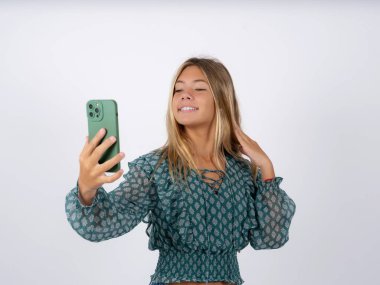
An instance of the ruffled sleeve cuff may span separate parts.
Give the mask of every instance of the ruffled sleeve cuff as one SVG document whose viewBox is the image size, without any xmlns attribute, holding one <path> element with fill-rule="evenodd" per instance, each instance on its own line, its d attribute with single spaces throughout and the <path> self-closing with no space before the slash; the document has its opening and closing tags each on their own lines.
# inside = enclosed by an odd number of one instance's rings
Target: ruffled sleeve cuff
<svg viewBox="0 0 380 285">
<path fill-rule="evenodd" d="M 267 180 L 263 181 L 262 176 L 261 170 L 259 167 L 255 183 L 255 186 L 262 192 L 264 192 L 275 189 L 278 189 L 280 184 L 283 180 L 283 177 L 277 176 L 271 179 L 272 180 Z"/>
<path fill-rule="evenodd" d="M 88 205 L 84 204 L 84 202 L 82 196 L 80 195 L 78 181 L 77 182 L 75 188 L 72 189 L 73 194 L 74 194 L 77 199 L 77 205 L 81 208 L 91 208 L 98 204 L 100 197 L 101 194 L 100 194 L 102 187 L 99 187 L 97 190 L 96 195 L 95 195 L 91 204 L 92 205 Z"/>
</svg>

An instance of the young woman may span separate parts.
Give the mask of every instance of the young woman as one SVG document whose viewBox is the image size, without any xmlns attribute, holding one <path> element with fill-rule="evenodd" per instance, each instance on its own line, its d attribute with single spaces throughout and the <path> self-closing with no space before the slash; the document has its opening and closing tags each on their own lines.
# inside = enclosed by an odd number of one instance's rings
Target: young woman
<svg viewBox="0 0 380 285">
<path fill-rule="evenodd" d="M 90 143 L 87 138 L 80 156 L 80 172 L 77 184 L 66 196 L 66 212 L 68 221 L 78 234 L 89 241 L 98 242 L 121 236 L 131 230 L 142 221 L 148 224 L 146 233 L 149 237 L 149 250 L 159 250 L 159 258 L 155 272 L 151 276 L 150 285 L 175 284 L 239 285 L 245 282 L 240 275 L 237 254 L 249 244 L 256 250 L 281 248 L 288 240 L 290 224 L 296 209 L 295 203 L 279 185 L 284 178 L 275 176 L 272 162 L 256 141 L 252 139 L 240 129 L 240 113 L 231 76 L 223 64 L 216 59 L 204 58 L 189 58 L 179 68 L 174 78 L 168 104 L 167 119 L 168 138 L 165 145 L 140 156 L 128 163 L 129 171 L 123 175 L 124 180 L 114 191 L 106 192 L 101 185 L 115 181 L 122 176 L 123 169 L 109 177 L 103 173 L 124 158 L 123 152 L 103 164 L 98 164 L 99 158 L 115 142 L 109 138 L 98 145 L 105 132 L 101 129 Z M 242 154 L 250 159 L 243 158 Z"/>
</svg>

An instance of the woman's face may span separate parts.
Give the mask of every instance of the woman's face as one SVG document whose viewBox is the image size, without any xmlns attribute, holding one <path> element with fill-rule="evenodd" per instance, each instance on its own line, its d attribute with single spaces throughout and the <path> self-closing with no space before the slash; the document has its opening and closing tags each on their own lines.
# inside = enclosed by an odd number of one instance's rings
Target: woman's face
<svg viewBox="0 0 380 285">
<path fill-rule="evenodd" d="M 209 127 L 213 121 L 215 112 L 215 108 L 214 99 L 207 81 L 200 68 L 196 66 L 189 66 L 184 69 L 178 78 L 175 84 L 172 105 L 174 116 L 177 122 L 180 124 L 190 128 L 199 127 Z M 183 109 L 183 107 L 191 107 L 191 109 L 187 108 Z"/>
</svg>

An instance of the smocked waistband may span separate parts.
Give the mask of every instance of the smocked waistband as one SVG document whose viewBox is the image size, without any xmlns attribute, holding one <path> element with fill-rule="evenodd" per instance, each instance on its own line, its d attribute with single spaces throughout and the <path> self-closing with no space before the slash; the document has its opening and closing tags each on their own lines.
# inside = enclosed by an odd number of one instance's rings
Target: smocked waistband
<svg viewBox="0 0 380 285">
<path fill-rule="evenodd" d="M 159 257 L 155 273 L 151 277 L 151 282 L 162 282 L 191 281 L 197 282 L 216 281 L 223 281 L 232 283 L 236 285 L 240 285 L 244 282 L 241 278 L 239 268 L 236 251 L 230 251 L 223 253 L 213 253 L 201 251 L 195 251 L 187 252 L 175 250 L 160 250 Z"/>
</svg>

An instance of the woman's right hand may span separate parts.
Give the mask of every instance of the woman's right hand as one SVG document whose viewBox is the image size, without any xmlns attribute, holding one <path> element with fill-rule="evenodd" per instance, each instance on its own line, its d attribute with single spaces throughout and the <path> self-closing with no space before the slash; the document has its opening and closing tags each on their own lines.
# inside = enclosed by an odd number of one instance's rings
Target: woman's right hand
<svg viewBox="0 0 380 285">
<path fill-rule="evenodd" d="M 101 164 L 98 163 L 103 154 L 117 139 L 113 136 L 112 136 L 105 140 L 99 145 L 99 143 L 106 133 L 104 128 L 101 128 L 90 142 L 88 142 L 88 135 L 86 138 L 85 144 L 79 156 L 80 168 L 80 172 L 78 180 L 79 194 L 85 204 L 90 205 L 93 199 L 96 194 L 96 190 L 105 183 L 111 183 L 120 178 L 123 172 L 123 168 L 112 175 L 108 177 L 105 172 L 121 161 L 126 155 L 122 152 L 121 152 L 110 159 Z"/>
</svg>

